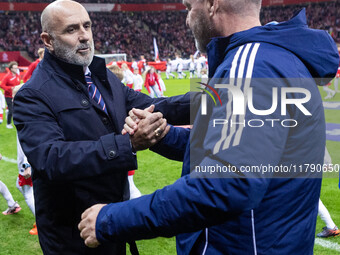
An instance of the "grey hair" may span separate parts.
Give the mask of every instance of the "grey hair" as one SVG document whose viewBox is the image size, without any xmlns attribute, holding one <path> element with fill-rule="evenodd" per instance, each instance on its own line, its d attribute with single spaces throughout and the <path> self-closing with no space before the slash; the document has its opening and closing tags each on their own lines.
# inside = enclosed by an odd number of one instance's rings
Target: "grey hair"
<svg viewBox="0 0 340 255">
<path fill-rule="evenodd" d="M 49 33 L 51 29 L 51 25 L 48 17 L 47 17 L 48 15 L 46 9 L 47 8 L 45 8 L 41 15 L 41 22 L 42 32 L 46 32 Z"/>
</svg>

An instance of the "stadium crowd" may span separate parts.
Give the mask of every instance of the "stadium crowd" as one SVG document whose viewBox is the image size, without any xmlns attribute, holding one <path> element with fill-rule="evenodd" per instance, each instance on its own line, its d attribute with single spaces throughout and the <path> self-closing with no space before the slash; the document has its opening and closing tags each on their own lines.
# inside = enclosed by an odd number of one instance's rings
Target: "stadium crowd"
<svg viewBox="0 0 340 255">
<path fill-rule="evenodd" d="M 157 3 L 182 3 L 182 0 L 79 0 L 76 2 L 85 3 L 111 3 L 130 4 Z M 20 2 L 39 3 L 44 2 L 49 3 L 55 1 L 53 0 L 46 0 L 42 1 L 38 0 L 13 0 L 10 2 Z"/>
<path fill-rule="evenodd" d="M 181 52 L 183 57 L 187 58 L 195 52 L 194 40 L 190 31 L 185 24 L 186 12 L 121 12 L 117 13 L 89 13 L 93 22 L 93 31 L 96 36 L 95 48 L 97 52 L 102 54 L 119 53 L 126 53 L 129 61 L 133 58 L 137 58 L 142 52 L 148 60 L 153 60 L 154 51 L 152 40 L 156 36 L 161 59 L 173 58 L 176 51 Z M 36 54 L 38 48 L 43 47 L 40 37 L 40 13 L 32 12 L 4 12 L 0 14 L 0 47 L 6 51 L 26 51 L 33 59 L 38 57 Z M 298 10 L 305 7 L 307 11 L 309 26 L 314 28 L 327 30 L 333 37 L 336 42 L 340 42 L 340 0 L 330 2 L 314 3 L 286 6 L 280 6 L 264 7 L 261 13 L 261 20 L 262 24 L 275 20 L 279 22 L 287 20 Z M 137 0 L 115 0 L 123 3 L 134 2 Z M 95 2 L 95 0 L 82 0 L 85 2 Z M 165 0 L 155 0 L 155 2 L 167 1 Z"/>
</svg>

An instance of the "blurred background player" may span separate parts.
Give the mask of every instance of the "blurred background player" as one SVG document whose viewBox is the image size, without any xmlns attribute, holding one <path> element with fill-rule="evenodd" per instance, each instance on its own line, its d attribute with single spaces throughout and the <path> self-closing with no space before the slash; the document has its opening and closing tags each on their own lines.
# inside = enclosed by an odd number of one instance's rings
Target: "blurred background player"
<svg viewBox="0 0 340 255">
<path fill-rule="evenodd" d="M 5 98 L 1 90 L 0 91 L 0 124 L 2 124 L 3 120 L 3 114 L 4 110 L 6 107 Z"/>
<path fill-rule="evenodd" d="M 132 89 L 133 87 L 133 74 L 126 63 L 123 63 L 121 67 L 123 67 L 120 69 L 122 69 L 124 77 L 122 81 L 122 83 L 126 84 L 126 86 Z"/>
<path fill-rule="evenodd" d="M 129 171 L 128 174 L 129 187 L 130 193 L 130 200 L 133 199 L 140 197 L 142 195 L 138 188 L 136 187 L 134 183 L 133 176 L 135 174 L 135 170 L 131 170 L 133 171 Z"/>
<path fill-rule="evenodd" d="M 175 76 L 172 72 L 172 62 L 170 58 L 167 59 L 166 70 L 166 79 L 169 79 L 169 75 L 170 77 L 171 75 L 174 80 Z"/>
<path fill-rule="evenodd" d="M 24 153 L 17 136 L 17 162 L 19 173 L 19 174 L 16 181 L 16 185 L 17 189 L 21 192 L 24 197 L 25 201 L 32 213 L 35 218 L 35 209 L 34 202 L 33 185 L 31 175 L 31 167 L 27 160 L 27 158 Z M 32 229 L 28 232 L 32 235 L 37 235 L 38 233 L 36 223 L 34 223 Z M 13 98 L 14 98 L 17 92 L 24 84 L 17 86 L 13 89 Z"/>
<path fill-rule="evenodd" d="M 110 62 L 109 63 L 108 65 L 111 65 L 109 66 L 113 65 L 117 65 L 117 59 L 116 58 L 112 58 L 114 59 Z"/>
<path fill-rule="evenodd" d="M 161 76 L 161 71 L 159 70 L 158 69 L 157 74 L 158 79 L 161 89 L 161 96 L 164 97 L 164 92 L 166 91 L 166 87 L 164 82 Z"/>
<path fill-rule="evenodd" d="M 326 237 L 336 236 L 340 234 L 340 231 L 333 221 L 329 212 L 322 202 L 319 198 L 319 202 L 318 215 L 319 215 L 321 219 L 326 225 L 323 229 L 323 231 L 317 234 L 317 237 L 328 238 Z M 332 166 L 332 162 L 331 157 L 327 149 L 325 147 L 324 164 L 327 169 L 330 166 Z"/>
<path fill-rule="evenodd" d="M 178 77 L 176 78 L 181 79 L 183 79 L 183 75 L 186 78 L 187 75 L 183 72 L 183 60 L 177 52 L 175 55 L 176 58 L 177 68 Z"/>
<path fill-rule="evenodd" d="M 202 68 L 204 69 L 201 69 L 201 78 L 204 79 L 202 78 L 207 79 L 208 79 L 208 70 L 206 68 Z"/>
<path fill-rule="evenodd" d="M 208 68 L 207 63 L 207 59 L 205 55 L 201 53 L 200 54 L 200 55 L 198 59 L 197 60 L 196 68 L 197 74 L 198 74 L 200 79 L 201 76 L 201 71 L 202 69 L 206 69 Z"/>
<path fill-rule="evenodd" d="M 162 96 L 161 87 L 158 79 L 158 75 L 156 74 L 155 69 L 152 65 L 149 70 L 146 71 L 145 78 L 144 86 L 147 90 L 148 91 L 151 98 L 154 98 L 156 95 L 158 98 Z"/>
<path fill-rule="evenodd" d="M 35 217 L 34 195 L 33 194 L 33 185 L 31 177 L 31 167 L 27 160 L 27 159 L 23 152 L 20 144 L 18 138 L 17 139 L 17 158 L 19 173 L 18 178 L 17 176 L 16 186 L 18 189 L 22 194 L 29 208 L 34 216 Z M 28 232 L 32 235 L 37 235 L 38 233 L 37 228 L 35 222 L 32 229 Z"/>
<path fill-rule="evenodd" d="M 190 74 L 190 78 L 193 78 L 195 74 L 196 61 L 195 60 L 193 55 L 190 55 L 189 70 Z"/>
<path fill-rule="evenodd" d="M 11 124 L 12 120 L 13 110 L 13 105 L 12 98 L 13 100 L 12 92 L 13 88 L 18 85 L 20 84 L 20 78 L 18 66 L 18 62 L 13 61 L 9 63 L 8 67 L 9 71 L 3 78 L 1 82 L 0 86 L 5 92 L 5 100 L 7 104 L 8 107 L 7 122 L 6 128 L 11 129 L 14 127 Z"/>
<path fill-rule="evenodd" d="M 4 183 L 0 181 L 0 194 L 4 197 L 7 202 L 8 207 L 7 210 L 3 211 L 2 214 L 5 215 L 9 215 L 18 213 L 21 209 L 21 208 L 17 202 L 15 202 L 12 195 L 9 191 L 7 187 Z M 0 152 L 0 161 L 2 158 L 2 156 Z"/>
<path fill-rule="evenodd" d="M 24 83 L 31 77 L 33 72 L 36 68 L 40 61 L 43 59 L 44 55 L 44 48 L 39 48 L 38 51 L 39 58 L 37 60 L 30 64 L 27 71 L 23 77 L 23 81 Z"/>
<path fill-rule="evenodd" d="M 141 75 L 140 76 L 139 71 L 138 69 L 134 69 L 134 74 L 133 78 L 134 82 L 133 81 L 134 85 L 134 90 L 137 91 L 141 92 L 143 84 L 143 79 Z"/>
<path fill-rule="evenodd" d="M 146 65 L 146 60 L 143 54 L 142 56 L 141 54 L 140 59 L 137 64 L 139 71 L 140 74 L 142 74 L 145 70 L 147 63 Z"/>
<path fill-rule="evenodd" d="M 329 212 L 322 202 L 320 198 L 319 201 L 319 205 L 318 214 L 322 220 L 323 220 L 326 225 L 323 229 L 323 231 L 317 234 L 317 237 L 328 238 L 326 237 L 336 236 L 340 235 L 340 231 L 333 221 Z"/>
<path fill-rule="evenodd" d="M 201 78 L 202 65 L 200 61 L 200 56 L 198 59 L 197 57 L 196 64 L 196 71 L 198 78 Z M 196 55 L 199 56 L 199 54 Z"/>
<path fill-rule="evenodd" d="M 323 90 L 328 94 L 323 98 L 326 99 L 330 99 L 334 97 L 336 93 L 334 90 L 330 89 L 331 82 L 330 82 L 326 85 L 322 86 Z"/>
<path fill-rule="evenodd" d="M 339 65 L 338 70 L 336 76 L 334 80 L 334 85 L 335 91 L 336 93 L 340 93 L 339 89 L 338 88 L 339 81 L 340 77 L 340 67 Z"/>
<path fill-rule="evenodd" d="M 134 70 L 138 69 L 138 63 L 137 62 L 133 57 L 132 59 L 131 63 L 132 61 L 131 68 Z"/>
</svg>

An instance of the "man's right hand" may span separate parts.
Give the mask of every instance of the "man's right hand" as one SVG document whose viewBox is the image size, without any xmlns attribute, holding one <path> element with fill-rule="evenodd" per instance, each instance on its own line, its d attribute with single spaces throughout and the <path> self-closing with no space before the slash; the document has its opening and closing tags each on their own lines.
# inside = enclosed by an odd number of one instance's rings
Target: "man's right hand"
<svg viewBox="0 0 340 255">
<path fill-rule="evenodd" d="M 168 132 L 170 128 L 167 124 L 167 121 L 163 117 L 162 113 L 153 113 L 154 107 L 152 104 L 151 106 L 143 110 L 137 109 L 132 109 L 129 113 L 129 115 L 126 119 L 126 123 L 122 132 L 122 134 L 130 133 L 131 142 L 133 147 L 136 151 L 146 149 L 154 145 L 165 136 Z"/>
<path fill-rule="evenodd" d="M 137 109 L 134 108 L 133 109 L 129 111 L 129 115 L 125 120 L 124 128 L 122 131 L 122 135 L 124 135 L 128 133 L 131 135 L 135 134 L 134 133 L 138 128 L 138 126 L 137 126 L 140 120 L 137 116 L 140 116 L 142 119 L 144 115 L 145 116 L 146 113 L 142 113 L 139 115 L 138 115 L 141 110 L 138 110 L 136 111 L 137 115 L 133 112 Z M 155 107 L 154 105 L 150 105 L 149 107 L 144 109 L 144 111 L 148 112 L 153 113 Z"/>
</svg>

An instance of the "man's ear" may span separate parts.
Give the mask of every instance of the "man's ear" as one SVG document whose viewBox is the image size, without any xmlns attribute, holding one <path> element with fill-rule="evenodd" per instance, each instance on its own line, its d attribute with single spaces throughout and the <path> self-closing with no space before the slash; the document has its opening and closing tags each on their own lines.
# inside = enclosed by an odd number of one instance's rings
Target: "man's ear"
<svg viewBox="0 0 340 255">
<path fill-rule="evenodd" d="M 207 6 L 209 14 L 210 18 L 211 17 L 216 14 L 217 10 L 218 12 L 219 4 L 219 0 L 207 0 Z"/>
<path fill-rule="evenodd" d="M 52 37 L 46 32 L 42 32 L 40 36 L 46 48 L 51 52 L 53 52 L 54 48 L 53 49 L 53 45 L 51 41 L 52 41 Z"/>
</svg>

